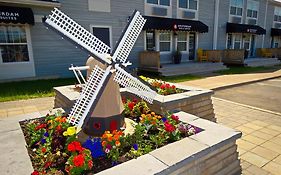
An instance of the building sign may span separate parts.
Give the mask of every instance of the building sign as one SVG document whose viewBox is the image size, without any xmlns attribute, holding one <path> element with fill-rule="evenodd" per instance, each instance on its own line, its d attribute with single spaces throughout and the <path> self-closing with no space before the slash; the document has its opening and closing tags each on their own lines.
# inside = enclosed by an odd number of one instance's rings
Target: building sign
<svg viewBox="0 0 281 175">
<path fill-rule="evenodd" d="M 257 33 L 257 29 L 247 29 L 247 33 L 251 33 L 256 34 Z"/>
<path fill-rule="evenodd" d="M 190 25 L 178 24 L 174 24 L 173 28 L 175 29 L 173 30 L 181 30 L 186 31 L 190 31 L 192 26 Z"/>
<path fill-rule="evenodd" d="M 0 6 L 0 22 L 3 23 L 17 23 L 26 24 L 26 23 L 30 24 L 34 24 L 34 16 L 32 10 L 29 8 L 12 7 L 6 6 Z"/>
</svg>

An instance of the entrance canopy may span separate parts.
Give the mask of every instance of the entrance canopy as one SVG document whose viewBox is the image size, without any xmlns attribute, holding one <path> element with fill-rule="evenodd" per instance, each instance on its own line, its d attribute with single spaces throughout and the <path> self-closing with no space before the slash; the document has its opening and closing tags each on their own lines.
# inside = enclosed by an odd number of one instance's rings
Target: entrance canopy
<svg viewBox="0 0 281 175">
<path fill-rule="evenodd" d="M 16 7 L 4 6 L 0 6 L 0 23 L 12 23 L 17 24 L 15 23 L 28 24 L 34 24 L 34 18 L 33 11 L 29 8 Z"/>
<path fill-rule="evenodd" d="M 271 36 L 281 36 L 281 29 L 273 28 L 271 28 Z"/>
<path fill-rule="evenodd" d="M 165 18 L 148 16 L 144 16 L 145 19 L 147 19 L 146 23 L 143 29 L 146 30 L 165 30 L 182 31 L 186 31 L 204 33 L 208 32 L 208 26 L 201 22 L 202 21 L 190 20 L 179 19 L 169 18 Z"/>
<path fill-rule="evenodd" d="M 227 23 L 226 28 L 226 33 L 248 33 L 253 34 L 262 35 L 266 34 L 266 30 L 259 26 L 255 25 L 241 24 L 231 23 Z"/>
</svg>

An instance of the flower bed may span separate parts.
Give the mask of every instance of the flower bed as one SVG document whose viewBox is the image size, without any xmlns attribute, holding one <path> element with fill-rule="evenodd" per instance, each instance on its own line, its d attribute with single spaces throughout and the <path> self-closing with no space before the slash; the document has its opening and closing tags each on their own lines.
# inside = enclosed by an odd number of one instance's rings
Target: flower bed
<svg viewBox="0 0 281 175">
<path fill-rule="evenodd" d="M 76 128 L 67 123 L 66 118 L 62 113 L 58 112 L 54 115 L 48 115 L 44 117 L 20 122 L 26 140 L 28 152 L 34 168 L 33 175 L 46 174 L 79 174 L 96 173 L 104 170 L 116 165 L 138 157 L 148 153 L 155 149 L 202 131 L 200 128 L 188 124 L 180 121 L 178 116 L 174 115 L 168 113 L 162 116 L 150 111 L 145 102 L 141 102 L 126 100 L 124 103 L 125 109 L 124 114 L 133 120 L 134 132 L 131 134 L 124 134 L 123 130 L 115 131 L 107 131 L 99 138 L 94 138 L 90 137 L 85 141 L 81 143 L 79 138 L 76 134 Z"/>
<path fill-rule="evenodd" d="M 156 88 L 158 94 L 161 95 L 165 95 L 163 96 L 174 94 L 185 92 L 185 90 L 177 88 L 175 85 L 172 85 L 164 81 L 156 79 L 154 79 L 142 76 L 139 76 L 140 78 L 148 83 L 155 88 Z"/>
</svg>

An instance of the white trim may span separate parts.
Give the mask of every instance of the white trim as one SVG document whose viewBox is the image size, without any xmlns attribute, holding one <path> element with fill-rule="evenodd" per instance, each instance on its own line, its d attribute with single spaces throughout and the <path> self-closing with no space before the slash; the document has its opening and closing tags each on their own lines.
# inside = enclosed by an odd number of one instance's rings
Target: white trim
<svg viewBox="0 0 281 175">
<path fill-rule="evenodd" d="M 31 38 L 30 27 L 28 24 L 22 25 L 16 25 L 12 24 L 14 25 L 6 25 L 9 26 L 24 26 L 26 37 L 27 42 L 25 43 L 23 43 L 27 45 L 29 60 L 30 61 L 20 62 L 8 62 L 3 63 L 1 53 L 0 56 L 0 67 L 3 67 L 7 70 L 3 70 L 2 68 L 2 71 L 5 71 L 6 72 L 5 77 L 2 75 L 1 76 L 1 68 L 0 69 L 0 79 L 7 79 L 20 78 L 31 77 L 35 77 L 36 73 L 35 72 L 35 67 L 33 55 L 33 51 Z M 10 73 L 11 71 L 11 75 Z"/>
<path fill-rule="evenodd" d="M 145 31 L 143 32 L 144 36 L 144 50 L 147 51 L 146 38 L 146 32 L 148 31 Z"/>
<path fill-rule="evenodd" d="M 244 8 L 245 0 L 241 0 L 243 1 L 242 5 L 243 3 L 242 8 L 242 15 L 241 16 L 237 15 L 234 15 L 230 13 L 231 9 L 231 3 L 229 0 L 229 10 L 228 15 L 229 13 L 229 17 L 228 21 L 231 22 L 233 21 L 231 20 L 233 16 L 234 17 L 241 17 L 241 22 L 238 24 L 243 24 L 243 22 L 245 11 L 244 12 L 245 9 Z M 232 7 L 235 7 L 238 8 L 236 7 L 240 8 L 242 7 L 234 6 Z"/>
<path fill-rule="evenodd" d="M 113 46 L 112 37 L 112 26 L 104 25 L 98 25 L 90 24 L 90 31 L 93 35 L 93 29 L 94 27 L 99 28 L 109 28 L 109 29 L 110 37 L 109 35 L 110 39 L 110 48 L 113 49 L 112 44 Z"/>
<path fill-rule="evenodd" d="M 1 0 L 1 2 L 8 3 L 19 4 L 24 5 L 22 4 L 27 5 L 41 6 L 50 7 L 61 7 L 61 3 L 55 2 L 40 1 L 34 0 L 11 0 L 13 1 L 9 0 Z"/>
<path fill-rule="evenodd" d="M 159 38 L 161 31 L 156 32 L 158 33 L 158 40 L 157 41 L 158 47 L 157 51 L 159 51 L 161 55 L 162 54 L 167 54 L 172 53 L 173 49 L 173 43 L 172 45 L 173 37 L 173 32 L 171 31 L 163 31 L 169 33 L 170 33 L 170 51 L 160 51 L 160 36 Z"/>
<path fill-rule="evenodd" d="M 197 0 L 197 10 L 186 8 L 179 7 L 179 0 L 177 0 L 177 15 L 176 13 L 177 18 L 186 19 L 188 18 L 183 18 L 182 15 L 183 12 L 195 12 L 195 18 L 193 19 L 190 20 L 198 20 L 199 16 L 199 10 L 200 8 L 199 3 L 200 5 L 199 0 Z M 188 2 L 188 7 L 189 5 L 189 0 L 187 0 Z"/>
<path fill-rule="evenodd" d="M 260 9 L 259 11 L 260 7 L 260 2 L 259 1 L 251 0 L 247 0 L 246 3 L 247 3 L 246 6 L 246 13 L 245 11 L 246 15 L 246 24 L 250 24 L 248 22 L 249 19 L 255 19 L 256 20 L 256 24 L 253 25 L 258 25 L 259 13 Z M 249 1 L 254 1 L 258 3 L 257 16 L 257 18 L 253 17 L 248 17 L 248 4 Z M 249 9 L 249 10 L 253 10 L 251 9 Z M 265 14 L 267 14 L 266 12 Z"/>
<path fill-rule="evenodd" d="M 217 48 L 218 32 L 218 28 L 219 12 L 219 8 L 220 0 L 215 0 L 215 14 L 214 23 L 214 27 L 213 42 L 213 50 L 216 50 Z"/>
</svg>

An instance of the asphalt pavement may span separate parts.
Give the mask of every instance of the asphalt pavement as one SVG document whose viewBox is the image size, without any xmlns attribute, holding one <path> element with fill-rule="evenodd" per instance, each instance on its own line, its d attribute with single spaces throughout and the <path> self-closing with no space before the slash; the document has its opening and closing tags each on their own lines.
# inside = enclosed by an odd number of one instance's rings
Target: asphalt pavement
<svg viewBox="0 0 281 175">
<path fill-rule="evenodd" d="M 236 87 L 228 88 L 223 90 L 219 90 L 215 91 L 215 97 L 224 99 L 229 100 L 235 102 L 244 104 L 260 108 L 276 112 L 281 113 L 281 78 L 275 78 L 277 79 L 273 79 L 259 82 L 240 86 Z"/>
</svg>

